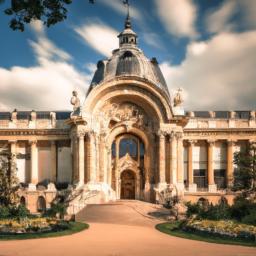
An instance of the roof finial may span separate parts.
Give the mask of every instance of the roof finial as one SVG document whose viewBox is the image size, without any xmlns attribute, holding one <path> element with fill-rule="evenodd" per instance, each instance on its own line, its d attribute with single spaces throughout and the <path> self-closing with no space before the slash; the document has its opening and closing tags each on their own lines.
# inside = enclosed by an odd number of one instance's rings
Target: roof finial
<svg viewBox="0 0 256 256">
<path fill-rule="evenodd" d="M 125 22 L 125 28 L 131 28 L 130 12 L 130 9 L 129 11 L 130 7 L 129 0 L 123 0 L 123 4 L 126 5 L 127 9 L 127 16 Z"/>
</svg>

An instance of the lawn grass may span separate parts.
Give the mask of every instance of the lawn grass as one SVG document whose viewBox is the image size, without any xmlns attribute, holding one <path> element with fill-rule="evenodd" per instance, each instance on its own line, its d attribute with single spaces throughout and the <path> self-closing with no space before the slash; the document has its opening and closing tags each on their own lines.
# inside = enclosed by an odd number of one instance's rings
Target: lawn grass
<svg viewBox="0 0 256 256">
<path fill-rule="evenodd" d="M 247 241 L 239 239 L 233 238 L 235 239 L 231 239 L 226 237 L 216 236 L 212 236 L 208 234 L 203 234 L 186 232 L 181 229 L 179 229 L 179 222 L 168 222 L 166 223 L 162 223 L 155 226 L 156 229 L 164 233 L 174 236 L 187 239 L 194 240 L 202 241 L 212 243 L 224 244 L 237 245 L 245 246 L 256 247 L 256 240 L 255 242 L 251 241 Z"/>
<path fill-rule="evenodd" d="M 19 240 L 28 239 L 45 238 L 56 237 L 70 235 L 81 231 L 89 228 L 89 226 L 87 223 L 75 222 L 70 222 L 70 228 L 65 230 L 53 232 L 38 233 L 28 234 L 7 234 L 9 235 L 4 234 L 0 234 L 0 240 Z"/>
</svg>

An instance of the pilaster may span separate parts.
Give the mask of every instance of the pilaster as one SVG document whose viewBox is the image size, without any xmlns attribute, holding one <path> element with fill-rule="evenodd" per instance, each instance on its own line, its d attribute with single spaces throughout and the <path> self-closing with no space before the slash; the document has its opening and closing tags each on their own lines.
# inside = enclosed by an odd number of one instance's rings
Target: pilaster
<svg viewBox="0 0 256 256">
<path fill-rule="evenodd" d="M 189 192 L 196 192 L 197 190 L 197 184 L 194 183 L 194 179 L 193 166 L 193 147 L 196 141 L 190 140 L 188 142 L 188 188 Z"/>
<path fill-rule="evenodd" d="M 170 163 L 170 183 L 175 184 L 177 183 L 177 140 L 175 134 L 176 133 L 171 133 L 170 136 L 170 141 L 169 139 L 170 145 L 170 152 L 171 156 Z"/>
<path fill-rule="evenodd" d="M 166 186 L 166 156 L 165 139 L 165 134 L 163 132 L 159 132 L 159 186 L 164 187 Z"/>
<path fill-rule="evenodd" d="M 78 159 L 78 170 L 79 178 L 78 176 L 79 181 L 79 185 L 83 185 L 84 183 L 84 174 L 85 170 L 84 165 L 84 140 L 85 132 L 83 131 L 79 131 L 77 135 L 78 137 L 78 146 L 79 150 Z"/>
<path fill-rule="evenodd" d="M 226 176 L 227 188 L 228 188 L 232 187 L 233 179 L 234 168 L 233 167 L 233 159 L 234 149 L 235 141 L 231 140 L 228 140 L 227 143 L 227 169 Z"/>
<path fill-rule="evenodd" d="M 208 151 L 207 149 L 208 155 L 207 153 L 208 159 L 207 163 L 208 169 L 208 191 L 211 192 L 215 192 L 217 191 L 217 187 L 214 180 L 214 175 L 213 158 L 213 153 L 214 143 L 216 143 L 212 140 L 209 140 L 208 143 Z"/>
<path fill-rule="evenodd" d="M 37 142 L 36 140 L 33 140 L 29 141 L 31 149 L 31 170 L 30 183 L 33 185 L 30 185 L 30 189 L 32 189 L 33 190 L 38 182 L 38 153 Z"/>
<path fill-rule="evenodd" d="M 177 134 L 177 139 L 178 143 L 177 144 L 177 154 L 178 158 L 177 169 L 177 186 L 179 190 L 183 190 L 184 188 L 184 160 L 183 154 L 184 156 L 183 138 L 183 134 L 180 132 L 178 133 Z"/>
<path fill-rule="evenodd" d="M 57 154 L 56 141 L 51 141 L 51 181 L 54 182 L 57 180 Z"/>
</svg>

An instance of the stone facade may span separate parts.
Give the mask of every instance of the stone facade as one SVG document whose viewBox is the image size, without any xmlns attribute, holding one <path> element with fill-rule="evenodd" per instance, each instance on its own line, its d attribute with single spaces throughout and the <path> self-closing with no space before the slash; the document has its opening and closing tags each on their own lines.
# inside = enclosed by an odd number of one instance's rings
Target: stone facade
<svg viewBox="0 0 256 256">
<path fill-rule="evenodd" d="M 74 107 L 73 112 L 22 112 L 14 110 L 12 113 L 0 112 L 0 150 L 7 149 L 14 155 L 22 188 L 20 192 L 23 200 L 31 211 L 35 212 L 43 207 L 48 207 L 55 196 L 65 187 L 72 185 L 75 191 L 86 191 L 74 199 L 73 208 L 80 209 L 89 198 L 90 202 L 102 202 L 119 199 L 135 199 L 156 202 L 155 190 L 162 191 L 170 185 L 187 200 L 195 201 L 203 196 L 214 203 L 224 194 L 231 203 L 233 196 L 229 189 L 232 184 L 234 168 L 233 153 L 246 145 L 256 141 L 256 126 L 255 111 L 223 111 L 185 112 L 182 108 L 182 98 L 179 90 L 173 100 L 171 99 L 164 79 L 155 58 L 148 60 L 137 46 L 137 35 L 132 31 L 129 16 L 126 21 L 124 31 L 119 35 L 120 49 L 114 50 L 111 58 L 99 62 L 84 104 L 81 106 L 78 96 L 74 91 L 71 101 Z"/>
</svg>

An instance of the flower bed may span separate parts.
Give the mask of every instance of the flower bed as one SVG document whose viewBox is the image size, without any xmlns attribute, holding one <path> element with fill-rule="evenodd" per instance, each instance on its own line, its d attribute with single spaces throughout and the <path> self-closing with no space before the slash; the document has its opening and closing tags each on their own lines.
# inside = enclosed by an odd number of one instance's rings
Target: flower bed
<svg viewBox="0 0 256 256">
<path fill-rule="evenodd" d="M 69 228 L 68 222 L 61 221 L 56 219 L 57 218 L 16 218 L 14 219 L 4 219 L 0 220 L 0 234 L 16 234 L 27 233 L 25 234 L 33 233 L 37 233 L 52 232 L 57 231 L 64 230 Z"/>
<path fill-rule="evenodd" d="M 191 219 L 187 221 L 182 225 L 182 229 L 185 231 L 194 232 L 206 233 L 212 235 L 222 236 L 226 237 L 243 239 L 248 240 L 256 241 L 256 226 L 243 224 L 232 221 L 226 220 L 217 221 L 211 220 L 201 220 Z"/>
</svg>

